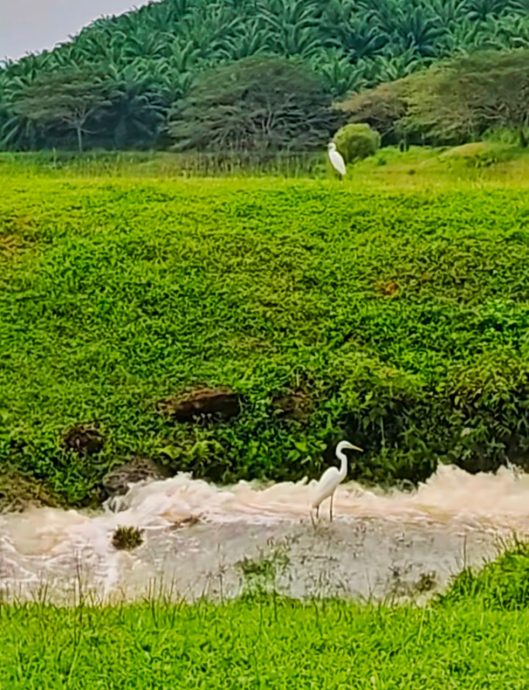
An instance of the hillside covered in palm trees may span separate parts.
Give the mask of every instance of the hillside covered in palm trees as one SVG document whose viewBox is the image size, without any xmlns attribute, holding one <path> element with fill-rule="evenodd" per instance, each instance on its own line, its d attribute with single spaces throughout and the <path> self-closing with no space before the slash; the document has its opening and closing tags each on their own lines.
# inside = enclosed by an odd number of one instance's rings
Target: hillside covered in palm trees
<svg viewBox="0 0 529 690">
<path fill-rule="evenodd" d="M 244 58 L 275 56 L 301 61 L 308 71 L 315 71 L 329 99 L 398 79 L 446 57 L 487 49 L 498 50 L 529 47 L 529 0 L 213 0 L 162 0 L 121 16 L 98 20 L 70 41 L 49 52 L 28 56 L 17 62 L 5 64 L 0 72 L 0 149 L 25 150 L 56 146 L 68 148 L 82 143 L 94 148 L 137 148 L 168 147 L 171 143 L 167 130 L 168 114 L 178 107 L 202 73 L 220 65 L 238 62 Z"/>
</svg>

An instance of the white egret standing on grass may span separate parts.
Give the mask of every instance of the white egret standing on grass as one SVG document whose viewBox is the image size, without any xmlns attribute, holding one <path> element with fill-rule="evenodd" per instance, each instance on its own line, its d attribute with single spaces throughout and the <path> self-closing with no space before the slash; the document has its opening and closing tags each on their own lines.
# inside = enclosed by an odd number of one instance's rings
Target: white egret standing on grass
<svg viewBox="0 0 529 690">
<path fill-rule="evenodd" d="M 338 151 L 335 143 L 331 141 L 328 145 L 328 154 L 329 160 L 334 169 L 339 173 L 341 180 L 346 173 L 346 168 L 344 160 L 342 156 Z"/>
<path fill-rule="evenodd" d="M 325 499 L 330 497 L 330 521 L 333 521 L 333 502 L 334 494 L 339 484 L 345 479 L 347 472 L 347 457 L 344 451 L 350 449 L 362 452 L 364 451 L 360 448 L 346 441 L 341 441 L 336 448 L 336 458 L 341 461 L 340 469 L 333 466 L 329 468 L 324 472 L 314 490 L 311 508 L 311 517 L 313 520 L 312 510 L 316 509 L 316 517 L 319 518 L 319 509 L 320 505 Z"/>
</svg>

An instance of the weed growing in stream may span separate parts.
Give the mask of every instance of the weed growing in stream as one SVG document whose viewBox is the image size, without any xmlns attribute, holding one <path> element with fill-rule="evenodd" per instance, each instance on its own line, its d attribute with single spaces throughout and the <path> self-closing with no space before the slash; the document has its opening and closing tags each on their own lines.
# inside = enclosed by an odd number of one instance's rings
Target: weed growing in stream
<svg viewBox="0 0 529 690">
<path fill-rule="evenodd" d="M 255 557 L 251 558 L 247 557 L 241 560 L 237 565 L 243 580 L 243 595 L 249 597 L 268 595 L 277 593 L 278 578 L 284 574 L 290 562 L 289 553 L 289 539 L 279 542 L 269 542 L 267 552 L 261 552 Z"/>
<path fill-rule="evenodd" d="M 142 545 L 144 540 L 143 535 L 143 530 L 137 529 L 139 528 L 119 526 L 115 530 L 112 536 L 112 544 L 116 550 L 125 550 L 130 551 L 135 549 Z"/>
</svg>

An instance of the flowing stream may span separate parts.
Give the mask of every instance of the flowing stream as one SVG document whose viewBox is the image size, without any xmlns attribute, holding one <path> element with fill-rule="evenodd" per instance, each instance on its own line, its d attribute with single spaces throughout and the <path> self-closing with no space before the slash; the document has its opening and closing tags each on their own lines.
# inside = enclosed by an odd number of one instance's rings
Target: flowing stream
<svg viewBox="0 0 529 690">
<path fill-rule="evenodd" d="M 193 600 L 204 595 L 216 599 L 234 597 L 246 586 L 274 586 L 275 590 L 292 596 L 335 595 L 359 598 L 418 596 L 442 588 L 464 565 L 479 565 L 498 553 L 498 548 L 514 535 L 522 539 L 529 534 L 529 476 L 504 467 L 496 474 L 471 475 L 451 466 L 441 466 L 436 474 L 414 491 L 376 491 L 352 483 L 340 485 L 335 497 L 335 520 L 329 523 L 327 502 L 323 504 L 319 523 L 314 527 L 309 516 L 310 482 L 263 485 L 241 482 L 234 486 L 220 488 L 184 475 L 134 486 L 111 508 L 92 513 L 44 508 L 0 516 L 0 596 L 6 599 L 42 598 L 67 603 L 89 596 L 98 602 L 135 598 L 160 593 L 179 599 Z M 134 551 L 117 551 L 111 543 L 116 526 L 131 526 L 143 529 L 144 543 Z"/>
</svg>

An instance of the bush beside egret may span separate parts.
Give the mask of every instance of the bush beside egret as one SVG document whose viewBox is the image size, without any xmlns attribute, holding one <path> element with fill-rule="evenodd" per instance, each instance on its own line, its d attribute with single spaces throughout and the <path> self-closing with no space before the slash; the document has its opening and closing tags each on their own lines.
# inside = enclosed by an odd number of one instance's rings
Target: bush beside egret
<svg viewBox="0 0 529 690">
<path fill-rule="evenodd" d="M 334 136 L 333 140 L 347 165 L 373 155 L 379 150 L 381 143 L 381 138 L 378 132 L 365 123 L 350 123 L 341 128 Z"/>
</svg>

